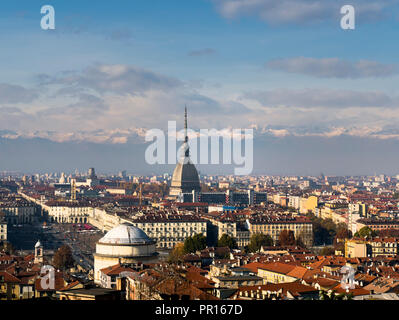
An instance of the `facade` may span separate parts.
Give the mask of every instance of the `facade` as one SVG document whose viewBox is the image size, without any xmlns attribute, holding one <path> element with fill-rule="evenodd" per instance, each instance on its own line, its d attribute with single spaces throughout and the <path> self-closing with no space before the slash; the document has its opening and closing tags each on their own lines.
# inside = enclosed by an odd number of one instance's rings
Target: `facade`
<svg viewBox="0 0 399 320">
<path fill-rule="evenodd" d="M 359 258 L 368 257 L 369 255 L 367 243 L 363 240 L 353 240 L 355 239 L 350 240 L 346 239 L 345 244 L 345 257 L 350 258 Z"/>
<path fill-rule="evenodd" d="M 0 243 L 3 242 L 7 241 L 7 221 L 6 221 L 4 212 L 0 212 Z"/>
<path fill-rule="evenodd" d="M 215 282 L 215 286 L 218 288 L 226 288 L 237 289 L 242 286 L 251 286 L 262 285 L 264 280 L 260 277 L 255 275 L 222 275 L 220 276 L 216 276 L 211 278 L 212 281 Z"/>
<path fill-rule="evenodd" d="M 380 231 L 390 229 L 394 229 L 399 230 L 399 221 L 393 220 L 383 219 L 385 220 L 379 219 L 381 220 L 371 219 L 360 219 L 358 220 L 357 221 L 357 226 L 358 230 L 359 230 L 364 227 L 368 227 L 374 231 Z"/>
<path fill-rule="evenodd" d="M 47 214 L 50 221 L 60 223 L 88 223 L 90 215 L 92 215 L 93 208 L 87 203 L 67 201 L 49 201 L 41 206 L 46 214 Z"/>
<path fill-rule="evenodd" d="M 171 249 L 178 243 L 183 242 L 188 237 L 200 234 L 207 236 L 207 221 L 197 216 L 189 215 L 161 215 L 143 216 L 132 221 L 132 225 L 143 230 L 150 238 L 156 241 L 159 248 Z"/>
<path fill-rule="evenodd" d="M 94 255 L 94 282 L 101 285 L 101 270 L 105 268 L 119 264 L 136 264 L 140 260 L 152 257 L 156 254 L 155 252 L 156 242 L 148 237 L 142 230 L 132 225 L 124 223 L 109 231 L 106 235 L 97 242 L 96 247 L 96 252 Z"/>
<path fill-rule="evenodd" d="M 356 212 L 352 212 L 350 211 L 348 215 L 348 230 L 349 230 L 354 234 L 361 229 L 358 228 L 358 222 L 357 222 L 360 218 L 360 214 Z"/>
<path fill-rule="evenodd" d="M 289 283 L 273 284 L 267 284 L 259 286 L 248 286 L 242 287 L 236 292 L 232 298 L 234 300 L 301 300 L 306 299 L 313 300 L 317 300 L 319 297 L 319 290 L 312 287 L 295 282 L 296 283 L 290 282 Z"/>
<path fill-rule="evenodd" d="M 181 202 L 198 202 L 212 204 L 218 204 L 241 205 L 255 205 L 265 203 L 267 202 L 267 196 L 266 192 L 255 192 L 254 190 L 238 191 L 234 191 L 228 190 L 225 192 L 197 192 L 193 191 L 190 193 L 180 193 L 178 199 Z"/>
<path fill-rule="evenodd" d="M 118 289 L 118 279 L 136 273 L 134 269 L 118 264 L 117 265 L 111 266 L 100 270 L 100 286 L 103 288 L 114 289 Z"/>
<path fill-rule="evenodd" d="M 293 265 L 285 263 L 275 262 L 271 262 L 273 263 L 268 263 L 263 265 L 258 268 L 258 276 L 262 277 L 264 281 L 264 284 L 269 283 L 286 283 L 295 282 L 305 277 L 311 271 L 305 267 Z"/>
<path fill-rule="evenodd" d="M 290 195 L 289 198 L 288 207 L 293 208 L 297 210 L 301 209 L 300 208 L 301 198 L 300 196 L 296 196 Z"/>
<path fill-rule="evenodd" d="M 35 220 L 36 206 L 23 198 L 19 196 L 15 196 L 0 200 L 0 211 L 4 212 L 4 217 L 6 221 L 10 224 L 22 224 L 31 223 Z"/>
<path fill-rule="evenodd" d="M 105 232 L 109 231 L 120 224 L 121 224 L 128 221 L 123 219 L 119 216 L 110 212 L 107 212 L 107 210 L 102 208 L 93 208 L 89 217 L 89 223 L 99 229 L 103 232 Z"/>
<path fill-rule="evenodd" d="M 357 203 L 350 203 L 348 204 L 349 212 L 352 213 L 357 213 L 361 216 L 363 217 L 367 217 L 367 205 L 363 203 L 359 202 L 355 202 Z"/>
<path fill-rule="evenodd" d="M 374 257 L 393 257 L 399 254 L 399 238 L 381 238 L 377 237 L 372 239 L 350 239 L 345 241 L 345 256 L 351 258 Z"/>
<path fill-rule="evenodd" d="M 311 246 L 313 242 L 313 238 L 312 223 L 309 219 L 301 217 L 294 218 L 277 218 L 257 219 L 247 220 L 248 229 L 251 235 L 258 233 L 266 234 L 270 235 L 274 242 L 277 242 L 281 231 L 285 230 L 289 230 L 293 231 L 296 239 L 300 237 L 306 246 Z"/>
</svg>

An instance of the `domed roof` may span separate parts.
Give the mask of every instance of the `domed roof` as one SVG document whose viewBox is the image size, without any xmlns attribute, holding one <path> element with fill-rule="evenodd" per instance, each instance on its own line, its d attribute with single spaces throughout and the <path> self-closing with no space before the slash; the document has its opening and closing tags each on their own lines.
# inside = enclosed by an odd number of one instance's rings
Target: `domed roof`
<svg viewBox="0 0 399 320">
<path fill-rule="evenodd" d="M 35 245 L 35 248 L 41 247 L 41 243 L 39 239 Z"/>
<path fill-rule="evenodd" d="M 179 162 L 176 166 L 172 177 L 172 186 L 179 187 L 194 187 L 194 189 L 199 188 L 200 188 L 199 178 L 198 173 L 195 167 L 196 166 L 189 161 L 187 163 L 183 163 Z"/>
<path fill-rule="evenodd" d="M 135 244 L 152 243 L 153 241 L 146 235 L 144 231 L 132 225 L 124 223 L 112 229 L 102 238 L 99 241 L 99 243 L 110 244 Z"/>
</svg>

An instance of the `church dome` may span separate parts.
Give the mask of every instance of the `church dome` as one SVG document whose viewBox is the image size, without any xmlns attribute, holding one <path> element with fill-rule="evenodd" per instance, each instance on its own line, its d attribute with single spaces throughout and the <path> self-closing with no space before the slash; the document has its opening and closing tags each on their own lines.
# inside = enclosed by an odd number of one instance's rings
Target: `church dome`
<svg viewBox="0 0 399 320">
<path fill-rule="evenodd" d="M 183 189 L 196 190 L 200 189 L 200 185 L 198 173 L 195 167 L 192 163 L 188 161 L 187 163 L 183 163 L 179 162 L 176 167 L 173 173 L 171 187 L 179 187 Z"/>
<path fill-rule="evenodd" d="M 38 248 L 42 246 L 40 241 L 39 239 L 35 245 L 35 248 Z"/>
<path fill-rule="evenodd" d="M 148 237 L 144 231 L 132 225 L 124 223 L 110 230 L 104 237 L 99 240 L 99 243 L 106 244 L 149 244 L 154 242 Z"/>
</svg>

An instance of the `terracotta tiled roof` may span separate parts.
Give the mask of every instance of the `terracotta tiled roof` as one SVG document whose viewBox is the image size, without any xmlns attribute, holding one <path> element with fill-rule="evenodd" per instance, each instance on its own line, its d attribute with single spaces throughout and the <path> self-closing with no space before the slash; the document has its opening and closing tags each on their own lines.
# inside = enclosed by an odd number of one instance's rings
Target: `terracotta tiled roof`
<svg viewBox="0 0 399 320">
<path fill-rule="evenodd" d="M 0 274 L 0 278 L 4 279 L 5 280 L 1 281 L 0 282 L 11 283 L 19 283 L 21 282 L 20 279 L 19 279 L 13 275 L 7 272 L 1 271 Z"/>
<path fill-rule="evenodd" d="M 291 271 L 296 268 L 295 266 L 283 263 L 277 262 L 274 262 L 266 264 L 262 267 L 257 268 L 260 269 L 274 272 L 282 274 L 287 274 Z"/>
<path fill-rule="evenodd" d="M 197 267 L 195 266 L 190 265 L 189 268 L 186 269 L 187 273 L 190 272 L 195 272 L 203 275 L 208 273 L 208 271 Z"/>
<path fill-rule="evenodd" d="M 63 291 L 72 289 L 78 286 L 84 286 L 78 281 L 76 280 L 72 282 L 59 290 L 59 291 Z"/>
<path fill-rule="evenodd" d="M 337 286 L 333 288 L 333 292 L 334 291 L 338 294 L 346 293 L 350 293 L 354 295 L 352 296 L 366 295 L 370 294 L 370 291 L 360 287 L 356 285 L 354 289 L 345 289 L 341 287 L 341 284 L 338 284 Z"/>
<path fill-rule="evenodd" d="M 306 268 L 298 266 L 297 266 L 289 272 L 288 271 L 287 275 L 298 279 L 302 279 L 306 277 L 308 277 L 312 274 L 313 274 L 312 270 L 310 270 Z"/>
<path fill-rule="evenodd" d="M 65 283 L 62 272 L 56 272 L 55 275 L 55 286 L 54 290 L 53 288 L 46 289 L 42 287 L 41 278 L 37 278 L 35 281 L 35 290 L 40 291 L 50 291 L 59 290 L 65 287 Z"/>
<path fill-rule="evenodd" d="M 309 279 L 306 280 L 306 282 L 312 284 L 312 286 L 315 286 L 316 284 L 320 285 L 321 288 L 330 289 L 335 288 L 339 283 L 340 285 L 340 281 L 337 280 L 320 277 L 317 278 Z"/>
<path fill-rule="evenodd" d="M 241 267 L 249 270 L 255 273 L 258 273 L 258 269 L 261 268 L 263 268 L 267 266 L 267 264 L 258 262 L 253 262 L 246 264 Z"/>
<path fill-rule="evenodd" d="M 213 289 L 214 287 L 214 282 L 203 276 L 198 273 L 194 272 L 187 272 L 185 278 L 190 281 L 191 284 L 200 289 Z"/>
<path fill-rule="evenodd" d="M 294 296 L 299 296 L 304 293 L 318 293 L 318 290 L 310 286 L 304 285 L 296 281 L 297 282 L 284 283 L 274 284 L 270 284 L 254 286 L 243 286 L 238 289 L 236 295 L 240 292 L 251 291 L 259 291 L 280 292 L 285 295 L 289 292 Z"/>
<path fill-rule="evenodd" d="M 387 278 L 383 277 L 385 278 L 378 278 L 376 279 L 371 283 L 364 287 L 364 289 L 368 290 L 372 290 L 377 293 L 383 293 L 390 292 L 394 291 L 399 292 L 399 280 L 397 279 Z"/>
<path fill-rule="evenodd" d="M 100 271 L 105 274 L 109 276 L 116 276 L 123 272 L 134 272 L 136 271 L 131 268 L 127 267 L 124 267 L 119 264 L 112 266 L 101 269 Z"/>
</svg>

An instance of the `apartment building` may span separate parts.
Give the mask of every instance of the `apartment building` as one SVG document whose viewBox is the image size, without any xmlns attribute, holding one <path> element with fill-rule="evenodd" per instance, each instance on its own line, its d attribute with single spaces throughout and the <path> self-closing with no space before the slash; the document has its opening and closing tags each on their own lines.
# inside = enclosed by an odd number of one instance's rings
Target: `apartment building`
<svg viewBox="0 0 399 320">
<path fill-rule="evenodd" d="M 188 237 L 200 234 L 207 236 L 207 221 L 195 215 L 185 214 L 170 214 L 161 213 L 157 214 L 144 215 L 134 219 L 129 223 L 141 229 L 151 238 L 157 241 L 157 247 L 161 248 L 172 249 L 177 243 L 182 242 Z"/>
<path fill-rule="evenodd" d="M 5 213 L 0 211 L 0 243 L 6 241 L 7 241 L 7 221 L 5 219 Z"/>
<path fill-rule="evenodd" d="M 395 256 L 399 254 L 399 239 L 391 237 L 389 238 L 381 238 L 377 237 L 372 239 L 347 239 L 345 242 L 345 256 L 350 258 L 373 257 L 382 256 L 387 257 L 391 257 Z"/>
<path fill-rule="evenodd" d="M 0 199 L 0 210 L 4 212 L 4 217 L 8 224 L 22 224 L 31 223 L 34 221 L 36 210 L 36 206 L 32 203 L 19 196 L 11 196 L 13 197 L 8 197 Z"/>
<path fill-rule="evenodd" d="M 258 233 L 267 234 L 271 236 L 274 242 L 277 242 L 281 231 L 285 230 L 289 230 L 293 231 L 296 239 L 301 238 L 306 246 L 311 246 L 313 242 L 313 236 L 312 223 L 309 218 L 303 217 L 294 217 L 277 216 L 273 217 L 265 217 L 250 219 L 247 220 L 247 226 L 249 231 L 251 235 Z"/>
<path fill-rule="evenodd" d="M 93 209 L 88 202 L 83 202 L 59 201 L 51 200 L 42 205 L 43 211 L 47 214 L 50 221 L 60 223 L 89 223 L 89 216 L 92 215 Z"/>
</svg>

